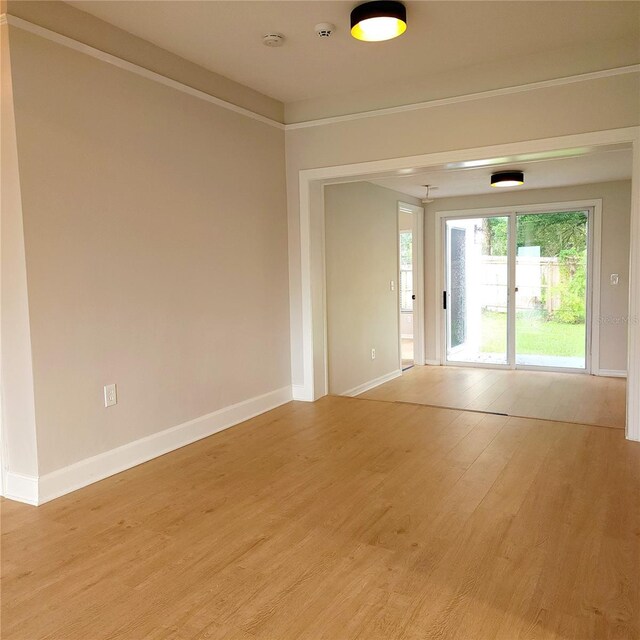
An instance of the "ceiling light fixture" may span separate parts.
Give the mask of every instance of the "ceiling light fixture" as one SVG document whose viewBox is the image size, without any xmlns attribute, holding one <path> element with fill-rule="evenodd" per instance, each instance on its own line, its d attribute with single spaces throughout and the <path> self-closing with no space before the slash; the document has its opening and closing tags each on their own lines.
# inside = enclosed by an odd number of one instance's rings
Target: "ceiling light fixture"
<svg viewBox="0 0 640 640">
<path fill-rule="evenodd" d="M 422 185 L 426 190 L 425 197 L 421 200 L 422 204 L 429 204 L 435 201 L 434 200 L 434 199 L 429 197 L 430 195 L 430 191 L 433 190 L 437 189 L 437 187 L 431 187 L 433 186 L 426 184 L 428 185 Z"/>
<path fill-rule="evenodd" d="M 503 172 L 498 172 L 491 175 L 491 186 L 500 188 L 520 186 L 524 184 L 524 173 L 521 171 L 501 171 Z"/>
<path fill-rule="evenodd" d="M 407 28 L 406 7 L 400 2 L 389 0 L 376 0 L 357 6 L 351 13 L 351 35 L 358 40 L 373 42 L 388 40 L 402 35 Z"/>
</svg>

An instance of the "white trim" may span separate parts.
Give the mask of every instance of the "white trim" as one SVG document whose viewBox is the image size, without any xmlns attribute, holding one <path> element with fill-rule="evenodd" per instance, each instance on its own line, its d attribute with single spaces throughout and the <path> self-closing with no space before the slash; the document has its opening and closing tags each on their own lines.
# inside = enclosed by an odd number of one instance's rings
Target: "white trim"
<svg viewBox="0 0 640 640">
<path fill-rule="evenodd" d="M 22 474 L 6 471 L 4 479 L 4 491 L 2 495 L 7 499 L 13 500 L 32 505 L 38 505 L 38 478 L 34 476 L 27 476 Z"/>
<path fill-rule="evenodd" d="M 508 299 L 507 338 L 508 348 L 507 359 L 511 367 L 515 369 L 517 356 L 516 352 L 517 348 L 516 341 L 516 295 L 517 273 L 517 213 L 509 214 L 508 222 L 509 228 L 508 271 Z M 586 343 L 583 348 L 587 349 Z"/>
<path fill-rule="evenodd" d="M 626 437 L 631 440 L 640 441 L 640 127 L 637 127 L 633 145 L 632 192 L 630 232 L 629 295 L 628 327 L 627 398 L 627 420 Z"/>
<path fill-rule="evenodd" d="M 326 394 L 326 390 L 314 382 L 314 364 L 323 369 L 326 365 L 326 354 L 318 347 L 314 349 L 314 330 L 323 331 L 325 309 L 314 303 L 312 292 L 315 287 L 322 286 L 324 276 L 318 264 L 312 261 L 311 242 L 318 242 L 317 230 L 310 231 L 322 214 L 319 198 L 311 198 L 311 191 L 326 180 L 362 176 L 371 179 L 371 174 L 458 162 L 526 153 L 560 151 L 573 148 L 602 146 L 630 142 L 634 150 L 632 181 L 633 186 L 630 241 L 631 248 L 629 277 L 630 287 L 629 316 L 636 322 L 629 322 L 627 417 L 627 438 L 640 441 L 640 275 L 640 178 L 640 127 L 636 126 L 496 145 L 431 153 L 412 156 L 300 170 L 299 175 L 300 215 L 300 242 L 301 258 L 300 271 L 301 287 L 299 291 L 302 310 L 302 344 L 292 343 L 292 358 L 301 356 L 303 373 L 302 385 L 307 398 L 316 399 Z M 293 297 L 292 304 L 298 305 L 298 300 Z"/>
<path fill-rule="evenodd" d="M 435 266 L 434 273 L 435 277 L 434 296 L 430 311 L 433 322 L 435 334 L 435 344 L 432 346 L 435 357 L 434 362 L 442 366 L 444 365 L 443 351 L 440 346 L 444 343 L 442 336 L 443 334 L 443 318 L 444 314 L 443 303 L 443 296 L 444 290 L 440 285 L 444 281 L 445 275 L 443 268 L 444 262 L 442 252 L 442 248 L 446 245 L 443 235 L 445 233 L 443 224 L 437 215 L 432 216 L 433 224 L 432 232 L 434 239 L 434 246 Z"/>
<path fill-rule="evenodd" d="M 354 113 L 287 124 L 286 131 L 319 126 L 323 126 L 368 118 L 402 113 L 484 99 L 543 89 L 627 74 L 640 72 L 640 64 L 626 66 L 558 78 L 525 84 L 432 100 L 409 104 Z"/>
<path fill-rule="evenodd" d="M 425 365 L 434 366 L 441 366 L 441 362 L 439 360 L 435 359 L 425 359 Z"/>
<path fill-rule="evenodd" d="M 296 401 L 314 401 L 313 397 L 309 396 L 306 389 L 304 385 L 292 385 L 292 399 Z"/>
<path fill-rule="evenodd" d="M 397 202 L 397 206 L 395 220 L 396 226 L 395 230 L 396 238 L 395 246 L 396 250 L 396 284 L 395 288 L 396 308 L 398 336 L 397 337 L 397 356 L 398 368 L 402 371 L 402 340 L 401 331 L 402 321 L 401 298 L 401 278 L 400 263 L 401 259 L 400 234 L 402 232 L 400 228 L 400 202 Z M 412 227 L 412 242 L 414 235 Z M 327 323 L 325 320 L 325 328 Z"/>
<path fill-rule="evenodd" d="M 402 376 L 402 369 L 398 369 L 389 373 L 369 381 L 342 393 L 343 396 L 354 397 L 358 395 L 396 378 Z"/>
<path fill-rule="evenodd" d="M 371 174 L 408 169 L 425 168 L 452 163 L 466 162 L 494 157 L 509 156 L 542 152 L 563 151 L 576 148 L 605 146 L 635 142 L 640 126 L 631 126 L 622 128 L 561 136 L 463 149 L 459 149 L 347 164 L 305 169 L 299 170 L 300 184 L 304 191 L 308 191 L 310 183 L 314 181 L 347 178 L 360 178 L 365 175 L 367 180 L 375 179 Z"/>
<path fill-rule="evenodd" d="M 600 369 L 593 373 L 595 375 L 605 377 L 612 377 L 627 378 L 627 371 L 623 370 Z"/>
<path fill-rule="evenodd" d="M 414 274 L 414 293 L 416 297 L 413 308 L 413 335 L 408 337 L 412 337 L 414 341 L 414 365 L 425 365 L 425 297 L 424 274 L 424 219 L 425 211 L 423 207 L 404 202 L 398 200 L 398 212 L 410 213 L 413 217 L 412 225 L 415 261 Z M 398 276 L 398 297 L 400 294 L 400 281 Z M 400 357 L 400 368 L 402 368 L 402 361 Z"/>
<path fill-rule="evenodd" d="M 3 14 L 7 23 L 11 26 L 24 30 L 48 40 L 92 57 L 109 64 L 172 88 L 220 107 L 284 131 L 286 125 L 282 123 L 253 111 L 216 97 L 212 95 L 123 59 L 85 44 L 76 40 L 12 15 Z"/>
<path fill-rule="evenodd" d="M 221 99 L 128 61 L 85 44 L 76 40 L 12 15 L 2 14 L 0 18 L 0 24 L 9 24 L 100 60 L 175 89 L 281 130 L 288 131 L 312 127 L 323 126 L 363 119 L 456 104 L 531 91 L 640 72 L 640 64 L 629 65 L 524 84 L 408 104 L 286 124 Z"/>
<path fill-rule="evenodd" d="M 165 430 L 80 461 L 37 478 L 8 473 L 5 497 L 30 504 L 39 505 L 103 479 L 126 470 L 243 422 L 290 401 L 292 396 L 292 388 L 288 386 L 232 405 Z"/>
<path fill-rule="evenodd" d="M 237 403 L 166 430 L 162 431 L 76 463 L 40 477 L 38 503 L 41 504 L 170 452 L 238 424 L 290 401 L 293 395 L 289 386 Z"/>
<path fill-rule="evenodd" d="M 602 199 L 596 199 L 592 208 L 592 215 L 589 221 L 589 227 L 591 258 L 588 265 L 590 270 L 587 276 L 587 294 L 591 296 L 590 304 L 591 314 L 591 320 L 589 329 L 588 344 L 590 351 L 590 370 L 592 374 L 600 369 L 600 321 L 601 295 L 602 227 L 602 217 L 603 203 Z"/>
</svg>

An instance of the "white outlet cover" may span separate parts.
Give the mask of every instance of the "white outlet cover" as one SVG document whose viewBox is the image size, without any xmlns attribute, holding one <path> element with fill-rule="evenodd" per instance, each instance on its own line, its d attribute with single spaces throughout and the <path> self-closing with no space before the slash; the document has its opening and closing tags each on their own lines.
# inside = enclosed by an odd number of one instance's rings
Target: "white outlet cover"
<svg viewBox="0 0 640 640">
<path fill-rule="evenodd" d="M 611 285 L 615 285 L 614 286 L 619 284 L 619 274 L 615 273 L 613 274 L 611 274 L 610 279 Z"/>
<path fill-rule="evenodd" d="M 117 404 L 117 393 L 116 384 L 109 384 L 104 387 L 104 399 L 105 407 L 113 406 Z"/>
</svg>

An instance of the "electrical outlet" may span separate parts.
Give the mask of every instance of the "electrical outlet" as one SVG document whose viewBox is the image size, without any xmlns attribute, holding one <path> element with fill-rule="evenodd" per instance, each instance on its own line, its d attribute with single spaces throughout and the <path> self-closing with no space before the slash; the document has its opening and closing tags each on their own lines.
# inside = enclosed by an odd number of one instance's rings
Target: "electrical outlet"
<svg viewBox="0 0 640 640">
<path fill-rule="evenodd" d="M 372 348 L 371 351 L 371 359 L 374 360 L 375 360 L 376 356 L 376 352 L 375 348 Z"/>
<path fill-rule="evenodd" d="M 614 286 L 619 284 L 619 274 L 615 273 L 610 275 L 610 284 Z"/>
<path fill-rule="evenodd" d="M 395 291 L 395 282 L 394 280 L 390 280 L 390 291 Z"/>
<path fill-rule="evenodd" d="M 104 386 L 104 397 L 105 407 L 109 407 L 117 404 L 117 395 L 116 384 L 112 384 Z"/>
</svg>

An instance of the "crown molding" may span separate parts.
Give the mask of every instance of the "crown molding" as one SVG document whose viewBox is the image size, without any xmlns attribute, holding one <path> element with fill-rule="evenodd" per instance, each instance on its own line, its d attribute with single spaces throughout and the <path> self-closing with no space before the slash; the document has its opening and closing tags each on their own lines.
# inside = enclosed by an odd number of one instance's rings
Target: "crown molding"
<svg viewBox="0 0 640 640">
<path fill-rule="evenodd" d="M 631 65 L 530 83 L 402 105 L 317 119 L 285 124 L 229 102 L 108 53 L 15 16 L 3 14 L 0 17 L 0 24 L 8 24 L 90 56 L 117 67 L 123 69 L 244 116 L 284 131 L 290 131 L 347 122 L 444 106 L 549 88 L 629 74 L 640 73 L 640 64 Z"/>
<path fill-rule="evenodd" d="M 582 82 L 640 72 L 640 64 L 625 66 L 542 81 L 461 95 L 380 109 L 292 123 L 285 125 L 286 130 L 294 130 L 326 125 L 407 112 L 502 96 Z"/>
<path fill-rule="evenodd" d="M 53 31 L 12 15 L 2 14 L 5 20 L 11 27 L 16 27 L 66 47 L 90 56 L 119 68 L 136 74 L 228 110 L 268 125 L 281 130 L 285 130 L 285 124 L 216 97 L 212 95 L 123 59 Z"/>
</svg>

